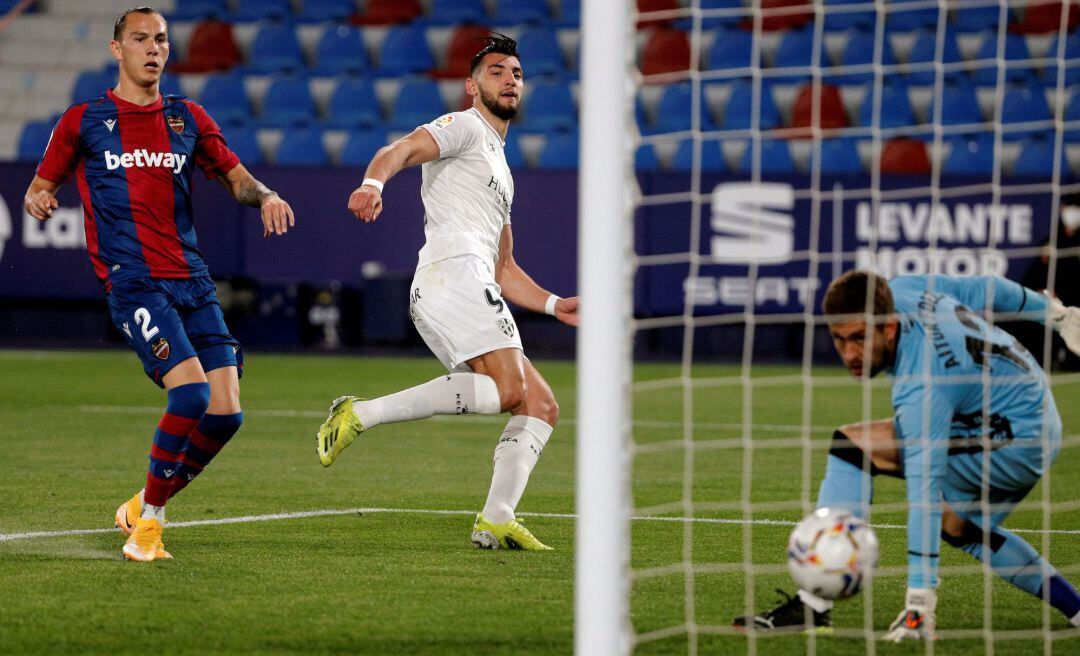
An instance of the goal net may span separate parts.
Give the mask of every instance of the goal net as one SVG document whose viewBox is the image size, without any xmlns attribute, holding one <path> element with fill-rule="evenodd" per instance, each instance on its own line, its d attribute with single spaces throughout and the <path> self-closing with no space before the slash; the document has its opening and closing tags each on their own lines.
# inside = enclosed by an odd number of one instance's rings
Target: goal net
<svg viewBox="0 0 1080 656">
<path fill-rule="evenodd" d="M 891 417 L 890 384 L 885 376 L 857 381 L 840 366 L 819 307 L 830 280 L 852 268 L 873 270 L 887 278 L 906 274 L 997 275 L 1068 298 L 1080 291 L 1080 279 L 1062 278 L 1063 263 L 1080 257 L 1063 199 L 1080 190 L 1072 171 L 1080 162 L 1080 60 L 1079 9 L 1061 1 L 682 0 L 584 4 L 582 35 L 581 291 L 584 299 L 579 351 L 577 653 L 766 653 L 874 651 L 905 600 L 907 505 L 903 480 L 875 477 L 870 520 L 881 543 L 881 564 L 869 586 L 832 610 L 833 633 L 778 636 L 733 628 L 732 620 L 769 608 L 795 590 L 784 560 L 788 534 L 799 519 L 814 509 L 833 432 L 845 424 Z M 978 562 L 942 543 L 937 619 L 939 637 L 990 653 L 1006 642 L 1023 650 L 1066 653 L 1080 645 L 1077 634 L 1046 604 L 1017 592 Z M 1069 356 L 1048 328 L 1014 316 L 1004 327 L 1022 340 L 1052 377 L 1065 432 L 1058 462 L 1005 523 L 1075 581 L 1080 495 L 1066 470 L 1078 458 L 1080 386 Z"/>
</svg>

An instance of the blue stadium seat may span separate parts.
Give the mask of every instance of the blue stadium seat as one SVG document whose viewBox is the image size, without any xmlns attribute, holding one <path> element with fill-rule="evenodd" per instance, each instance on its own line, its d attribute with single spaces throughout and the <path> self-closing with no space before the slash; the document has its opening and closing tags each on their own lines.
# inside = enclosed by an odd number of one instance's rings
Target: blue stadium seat
<svg viewBox="0 0 1080 656">
<path fill-rule="evenodd" d="M 709 50 L 707 63 L 709 70 L 719 70 L 744 68 L 749 69 L 752 64 L 753 33 L 751 31 L 735 29 L 721 29 L 716 32 L 712 45 Z"/>
<path fill-rule="evenodd" d="M 691 129 L 694 110 L 692 103 L 692 85 L 688 81 L 667 86 L 662 93 L 658 107 L 657 120 L 653 128 L 658 132 L 677 132 Z M 705 96 L 705 89 L 700 89 L 698 110 L 700 115 L 700 130 L 715 130 L 717 127 L 709 111 Z"/>
<path fill-rule="evenodd" d="M 821 155 L 820 162 L 820 173 L 828 175 L 846 175 L 859 174 L 864 172 L 861 160 L 859 156 L 856 139 L 850 138 L 829 138 L 821 141 L 820 148 Z M 811 167 L 814 162 L 811 158 Z"/>
<path fill-rule="evenodd" d="M 874 31 L 861 28 L 851 29 L 846 34 L 846 42 L 840 58 L 840 64 L 847 66 L 874 64 L 876 35 Z M 849 85 L 866 83 L 874 80 L 874 73 L 868 70 L 864 72 L 839 74 L 829 76 L 829 82 L 833 84 Z M 883 39 L 880 64 L 889 66 L 897 64 L 897 60 L 888 39 Z"/>
<path fill-rule="evenodd" d="M 704 172 L 726 172 L 728 168 L 722 152 L 722 142 L 716 141 L 702 141 L 700 170 Z M 691 171 L 693 166 L 693 139 L 683 139 L 678 145 L 670 165 L 670 169 L 676 171 Z"/>
<path fill-rule="evenodd" d="M 580 27 L 580 22 L 581 0 L 562 0 L 559 15 L 559 25 L 566 27 Z"/>
<path fill-rule="evenodd" d="M 433 25 L 454 25 L 471 23 L 475 24 L 487 22 L 488 18 L 483 0 L 432 0 L 430 13 L 426 18 Z"/>
<path fill-rule="evenodd" d="M 507 164 L 512 170 L 522 168 L 526 166 L 526 162 L 517 137 L 516 133 L 508 133 L 504 148 L 504 154 Z"/>
<path fill-rule="evenodd" d="M 218 19 L 224 18 L 228 12 L 227 0 L 176 0 L 176 7 L 169 15 L 169 20 L 197 20 L 209 18 Z"/>
<path fill-rule="evenodd" d="M 265 127 L 275 127 L 282 128 L 294 126 L 307 126 L 317 119 L 315 106 L 306 79 L 301 77 L 287 76 L 273 79 L 262 102 L 262 112 L 259 118 L 260 124 Z"/>
<path fill-rule="evenodd" d="M 879 106 L 878 126 L 884 129 L 911 126 L 917 124 L 908 95 L 907 89 L 902 83 L 882 83 L 882 94 Z M 866 85 L 865 92 L 858 114 L 860 126 L 868 127 L 873 125 L 874 95 L 875 84 L 872 82 Z"/>
<path fill-rule="evenodd" d="M 319 42 L 316 51 L 316 61 L 312 72 L 319 75 L 337 75 L 343 73 L 360 73 L 365 71 L 369 68 L 366 51 L 360 30 L 353 26 L 339 25 L 326 30 Z"/>
<path fill-rule="evenodd" d="M 297 71 L 305 67 L 302 51 L 294 29 L 290 26 L 278 24 L 267 24 L 259 29 L 251 46 L 247 68 L 251 73 L 268 74 L 283 72 Z"/>
<path fill-rule="evenodd" d="M 226 125 L 221 128 L 229 147 L 240 159 L 246 165 L 258 165 L 264 163 L 265 159 L 258 142 L 256 129 L 250 125 Z"/>
<path fill-rule="evenodd" d="M 802 28 L 785 33 L 780 42 L 773 61 L 773 68 L 786 68 L 793 67 L 808 68 L 813 62 L 813 46 L 815 34 L 814 29 Z M 773 82 L 800 83 L 810 79 L 809 71 L 805 72 L 779 76 L 770 76 L 769 80 Z M 831 64 L 825 49 L 824 38 L 818 43 L 818 63 L 820 67 L 826 67 Z"/>
<path fill-rule="evenodd" d="M 23 127 L 18 144 L 17 157 L 18 161 L 29 162 L 36 162 L 41 159 L 47 146 L 57 119 L 53 118 L 48 120 L 27 122 Z"/>
<path fill-rule="evenodd" d="M 637 171 L 656 171 L 660 169 L 660 164 L 652 144 L 643 144 L 636 149 L 634 168 Z"/>
<path fill-rule="evenodd" d="M 292 8 L 289 0 L 238 0 L 236 10 L 229 18 L 234 21 L 283 20 L 292 17 Z"/>
<path fill-rule="evenodd" d="M 1080 91 L 1074 91 L 1068 101 L 1065 108 L 1063 119 L 1066 122 L 1072 122 L 1080 124 Z M 1080 142 L 1080 128 L 1074 127 L 1065 132 L 1065 139 L 1070 142 Z"/>
<path fill-rule="evenodd" d="M 394 129 L 405 130 L 411 130 L 418 126 L 429 122 L 447 112 L 447 108 L 436 83 L 425 79 L 416 79 L 405 83 L 401 87 L 393 105 L 393 115 L 390 120 L 390 124 Z"/>
<path fill-rule="evenodd" d="M 971 7 L 953 10 L 952 21 L 957 30 L 961 32 L 978 32 L 986 30 L 996 30 L 999 22 L 999 8 L 996 4 L 991 6 Z M 1011 9 L 1008 17 L 1011 17 Z"/>
<path fill-rule="evenodd" d="M 558 82 L 543 82 L 533 86 L 528 93 L 524 121 L 520 129 L 524 131 L 535 132 L 568 131 L 573 130 L 578 123 L 577 109 L 569 86 Z"/>
<path fill-rule="evenodd" d="M 1060 63 L 1065 66 L 1065 78 L 1064 82 L 1067 87 L 1080 82 L 1080 32 L 1074 32 L 1067 36 L 1064 49 L 1065 62 Z M 1055 66 L 1044 70 L 1044 82 L 1049 86 L 1056 86 L 1058 72 Z M 1050 47 L 1046 56 L 1052 58 L 1056 58 L 1060 44 L 1058 35 L 1054 34 Z"/>
<path fill-rule="evenodd" d="M 983 35 L 981 44 L 976 58 L 983 61 L 974 72 L 974 80 L 981 86 L 996 86 L 998 77 L 997 59 L 998 53 L 998 35 L 996 31 L 986 31 Z M 1030 52 L 1024 35 L 1009 32 L 1005 37 L 1004 59 L 1008 62 L 1031 59 Z M 1004 73 L 1006 82 L 1029 84 L 1037 78 L 1037 70 L 1032 67 L 1019 67 L 1009 66 Z"/>
<path fill-rule="evenodd" d="M 539 24 L 549 23 L 552 19 L 550 8 L 547 0 L 498 0 L 493 22 L 498 25 Z"/>
<path fill-rule="evenodd" d="M 987 133 L 981 133 L 955 137 L 949 140 L 951 146 L 951 150 L 943 165 L 943 173 L 947 175 L 976 175 L 985 176 L 992 175 L 994 166 L 993 151 L 993 140 Z"/>
<path fill-rule="evenodd" d="M 377 151 L 387 144 L 387 133 L 381 129 L 368 129 L 366 130 L 354 130 L 349 132 L 341 157 L 341 165 L 362 168 L 369 164 Z"/>
<path fill-rule="evenodd" d="M 570 170 L 578 168 L 579 138 L 577 133 L 557 133 L 548 136 L 539 157 L 538 167 L 543 169 Z"/>
<path fill-rule="evenodd" d="M 426 72 L 434 68 L 435 64 L 424 30 L 415 25 L 400 25 L 389 28 L 380 52 L 377 74 L 386 77 L 397 77 L 414 73 Z"/>
<path fill-rule="evenodd" d="M 97 97 L 117 84 L 117 74 L 115 66 L 108 70 L 87 71 L 79 74 L 75 81 L 71 97 L 72 103 L 84 102 Z"/>
<path fill-rule="evenodd" d="M 886 30 L 890 32 L 907 32 L 936 26 L 939 18 L 939 10 L 935 7 L 921 7 L 911 8 L 899 2 L 891 2 L 888 4 L 889 12 L 886 21 Z"/>
<path fill-rule="evenodd" d="M 1042 132 L 1027 139 L 1021 144 L 1020 152 L 1014 166 L 1013 173 L 1019 175 L 1045 178 L 1049 178 L 1053 175 L 1055 141 L 1052 133 Z M 1061 176 L 1068 176 L 1070 172 L 1064 146 L 1059 153 L 1060 167 L 1059 171 Z"/>
<path fill-rule="evenodd" d="M 326 166 L 330 164 L 329 156 L 323 144 L 321 130 L 310 128 L 299 130 L 286 130 L 275 157 L 275 163 L 279 165 L 294 166 Z"/>
<path fill-rule="evenodd" d="M 178 76 L 166 73 L 161 76 L 159 84 L 159 90 L 162 95 L 184 95 Z"/>
<path fill-rule="evenodd" d="M 945 125 L 956 125 L 983 122 L 983 118 L 974 87 L 966 80 L 958 78 L 945 81 L 942 92 L 942 98 L 940 124 Z M 934 100 L 932 99 L 927 112 L 927 122 L 932 124 L 935 120 L 935 114 L 936 108 Z"/>
<path fill-rule="evenodd" d="M 356 11 L 356 3 L 352 0 L 303 0 L 301 12 L 296 17 L 296 21 L 314 23 L 334 21 L 341 21 L 347 18 Z"/>
<path fill-rule="evenodd" d="M 909 64 L 930 64 L 939 59 L 945 64 L 955 64 L 963 61 L 953 30 L 947 29 L 943 36 L 943 44 L 941 58 L 937 58 L 937 29 L 923 29 L 916 33 L 914 42 L 907 60 Z M 928 67 L 924 70 L 908 72 L 908 83 L 914 85 L 932 85 L 936 83 L 936 72 L 932 67 Z M 947 79 L 959 76 L 966 76 L 966 72 L 956 71 L 944 74 Z"/>
<path fill-rule="evenodd" d="M 1052 117 L 1043 88 L 1038 86 L 1023 86 L 1008 89 L 1005 93 L 1003 100 L 1000 121 L 1004 125 L 1037 121 L 1049 121 Z M 1032 130 L 1014 131 L 1007 131 L 1003 133 L 1003 139 L 1010 141 L 1018 140 L 1049 128 L 1037 128 Z"/>
<path fill-rule="evenodd" d="M 761 145 L 760 166 L 759 170 L 763 174 L 793 174 L 796 170 L 787 141 L 782 139 L 765 138 L 760 140 Z M 746 140 L 746 147 L 740 160 L 740 171 L 748 173 L 753 170 L 754 144 L 753 140 Z"/>
<path fill-rule="evenodd" d="M 701 27 L 704 31 L 720 27 L 735 28 L 751 15 L 743 12 L 732 13 L 719 16 L 702 16 Z M 746 9 L 742 0 L 700 0 L 699 5 L 702 11 Z M 694 28 L 693 17 L 677 19 L 674 24 L 677 29 L 688 31 Z"/>
<path fill-rule="evenodd" d="M 867 5 L 866 0 L 825 0 L 825 20 L 824 29 L 828 31 L 844 31 L 854 27 L 869 27 L 873 30 L 873 25 L 876 19 L 876 12 L 861 10 L 855 11 L 842 11 L 837 5 Z"/>
<path fill-rule="evenodd" d="M 347 78 L 340 81 L 331 96 L 325 126 L 329 128 L 341 129 L 368 128 L 378 126 L 382 123 L 381 110 L 374 87 L 368 80 L 361 78 Z"/>
<path fill-rule="evenodd" d="M 752 129 L 754 90 L 752 81 L 740 80 L 732 84 L 729 96 L 724 108 L 722 125 L 724 130 Z M 779 127 L 781 123 L 781 117 L 773 97 L 771 86 L 763 82 L 761 86 L 761 96 L 759 106 L 759 122 L 757 127 L 764 130 Z"/>
<path fill-rule="evenodd" d="M 229 72 L 208 77 L 198 100 L 219 124 L 241 124 L 250 122 L 253 112 L 252 107 L 244 91 L 243 77 L 235 72 Z"/>
<path fill-rule="evenodd" d="M 565 72 L 566 68 L 562 52 L 560 48 L 555 31 L 549 28 L 538 27 L 524 30 L 518 39 L 518 49 L 522 59 L 523 65 L 529 77 L 540 75 L 557 75 Z"/>
</svg>

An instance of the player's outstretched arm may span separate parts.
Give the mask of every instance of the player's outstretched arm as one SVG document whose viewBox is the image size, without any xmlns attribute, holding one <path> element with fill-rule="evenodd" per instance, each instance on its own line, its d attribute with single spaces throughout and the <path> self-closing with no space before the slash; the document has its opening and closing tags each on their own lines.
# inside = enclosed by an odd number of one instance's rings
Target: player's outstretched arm
<svg viewBox="0 0 1080 656">
<path fill-rule="evenodd" d="M 428 131 L 422 127 L 415 130 L 410 134 L 380 149 L 367 167 L 363 183 L 350 196 L 348 203 L 348 210 L 359 219 L 365 222 L 371 222 L 377 219 L 382 210 L 382 187 L 389 179 L 405 168 L 436 160 L 441 155 L 438 144 Z"/>
<path fill-rule="evenodd" d="M 264 230 L 263 237 L 273 234 L 282 235 L 295 224 L 294 214 L 289 204 L 253 176 L 242 164 L 238 164 L 227 173 L 217 179 L 240 204 L 260 209 Z"/>
<path fill-rule="evenodd" d="M 24 196 L 24 207 L 28 214 L 41 221 L 46 220 L 52 216 L 54 210 L 59 207 L 55 195 L 61 185 L 36 175 Z"/>
<path fill-rule="evenodd" d="M 538 285 L 516 262 L 513 256 L 513 239 L 511 227 L 508 223 L 504 226 L 500 240 L 500 251 L 495 273 L 496 281 L 502 289 L 502 295 L 513 303 L 535 312 L 545 312 L 554 316 L 560 321 L 571 326 L 578 326 L 579 297 L 560 298 Z"/>
</svg>

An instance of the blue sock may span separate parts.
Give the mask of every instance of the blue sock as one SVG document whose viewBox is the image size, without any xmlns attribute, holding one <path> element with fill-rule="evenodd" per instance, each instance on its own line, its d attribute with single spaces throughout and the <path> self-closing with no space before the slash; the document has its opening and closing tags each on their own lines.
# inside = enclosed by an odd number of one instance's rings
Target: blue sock
<svg viewBox="0 0 1080 656">
<path fill-rule="evenodd" d="M 872 481 L 871 472 L 863 468 L 862 464 L 864 457 L 862 451 L 856 446 L 840 431 L 835 431 L 828 459 L 826 472 L 820 488 L 817 504 L 817 508 L 840 508 L 848 510 L 860 518 L 865 519 L 872 501 Z"/>
<path fill-rule="evenodd" d="M 171 492 L 172 496 L 185 488 L 193 479 L 197 477 L 239 429 L 243 422 L 243 412 L 228 415 L 206 414 L 193 432 Z"/>
</svg>

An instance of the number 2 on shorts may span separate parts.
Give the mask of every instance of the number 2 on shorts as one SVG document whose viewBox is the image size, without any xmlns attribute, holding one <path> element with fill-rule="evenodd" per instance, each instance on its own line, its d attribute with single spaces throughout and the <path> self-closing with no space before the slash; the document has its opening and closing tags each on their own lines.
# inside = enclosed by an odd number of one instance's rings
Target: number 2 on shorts
<svg viewBox="0 0 1080 656">
<path fill-rule="evenodd" d="M 159 332 L 158 327 L 151 325 L 151 317 L 149 311 L 145 308 L 138 308 L 134 314 L 135 323 L 140 326 L 142 335 L 147 342 Z"/>
</svg>

